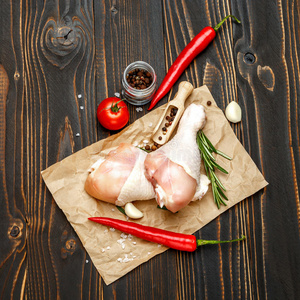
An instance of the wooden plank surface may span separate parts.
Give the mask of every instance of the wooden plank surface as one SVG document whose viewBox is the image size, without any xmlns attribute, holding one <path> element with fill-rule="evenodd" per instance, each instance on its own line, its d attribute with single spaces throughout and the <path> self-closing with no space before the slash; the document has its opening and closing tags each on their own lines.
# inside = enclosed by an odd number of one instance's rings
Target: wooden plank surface
<svg viewBox="0 0 300 300">
<path fill-rule="evenodd" d="M 300 170 L 299 123 L 300 70 L 299 66 L 300 36 L 300 1 L 232 1 L 154 0 L 130 1 L 104 0 L 96 2 L 86 1 L 8 1 L 0 0 L 0 171 L 0 299 L 253 299 L 299 299 L 300 237 L 299 175 Z M 196 86 L 207 85 L 222 110 L 232 99 L 242 106 L 243 118 L 242 123 L 232 126 L 237 136 L 270 184 L 266 188 L 232 208 L 196 233 L 197 237 L 209 239 L 228 239 L 244 234 L 248 237 L 245 243 L 202 247 L 192 254 L 170 250 L 150 260 L 108 287 L 104 284 L 76 234 L 44 185 L 40 175 L 41 170 L 86 146 L 111 134 L 99 125 L 95 117 L 96 109 L 101 100 L 121 90 L 121 76 L 126 66 L 132 61 L 145 60 L 155 68 L 160 83 L 166 71 L 187 43 L 206 25 L 213 26 L 231 12 L 243 22 L 241 26 L 230 20 L 223 25 L 212 44 L 194 60 L 171 91 L 160 103 L 164 103 L 173 97 L 181 80 L 188 80 Z M 130 123 L 147 113 L 145 105 L 142 112 L 137 112 L 134 106 L 130 106 Z"/>
</svg>

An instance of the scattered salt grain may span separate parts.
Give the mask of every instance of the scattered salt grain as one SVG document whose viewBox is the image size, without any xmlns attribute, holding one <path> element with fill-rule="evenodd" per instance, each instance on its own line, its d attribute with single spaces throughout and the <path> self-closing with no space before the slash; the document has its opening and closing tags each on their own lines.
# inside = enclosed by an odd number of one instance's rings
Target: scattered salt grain
<svg viewBox="0 0 300 300">
<path fill-rule="evenodd" d="M 105 228 L 104 233 L 107 233 L 108 231 L 108 229 L 106 229 Z"/>
<path fill-rule="evenodd" d="M 113 207 L 112 209 L 113 213 L 115 210 Z"/>
<path fill-rule="evenodd" d="M 76 137 L 79 137 L 80 135 L 80 133 L 76 133 Z"/>
<path fill-rule="evenodd" d="M 125 239 L 122 239 L 122 238 L 118 240 L 117 239 L 117 243 L 119 243 L 121 245 L 124 243 Z"/>
<path fill-rule="evenodd" d="M 115 228 L 110 228 L 110 231 L 114 232 L 115 230 Z"/>
<path fill-rule="evenodd" d="M 80 109 L 83 110 L 85 108 L 82 106 L 80 106 Z"/>
<path fill-rule="evenodd" d="M 149 255 L 152 253 L 150 252 L 146 253 Z"/>
<path fill-rule="evenodd" d="M 83 97 L 82 96 L 81 94 L 78 94 L 78 97 L 79 99 Z"/>
<path fill-rule="evenodd" d="M 154 124 L 150 122 L 148 125 L 150 127 L 154 126 L 152 125 Z"/>
<path fill-rule="evenodd" d="M 138 142 L 136 141 L 135 141 L 131 144 L 136 147 L 137 145 L 138 147 Z"/>
<path fill-rule="evenodd" d="M 143 108 L 142 107 L 138 107 L 137 106 L 136 111 L 139 112 L 143 111 Z"/>
<path fill-rule="evenodd" d="M 115 94 L 114 92 L 115 97 L 120 98 L 120 93 L 116 92 Z"/>
<path fill-rule="evenodd" d="M 136 245 L 136 242 L 132 242 L 133 245 Z"/>
<path fill-rule="evenodd" d="M 160 247 L 163 245 L 159 244 L 156 246 Z"/>
<path fill-rule="evenodd" d="M 128 257 L 126 254 L 125 257 L 123 260 L 123 262 L 126 262 L 124 263 L 134 260 L 132 258 L 128 258 Z"/>
<path fill-rule="evenodd" d="M 90 261 L 86 260 L 86 264 L 87 263 Z"/>
<path fill-rule="evenodd" d="M 123 250 L 125 249 L 125 245 L 126 244 L 122 243 L 121 246 Z"/>
<path fill-rule="evenodd" d="M 101 251 L 102 253 L 105 252 L 105 251 L 104 247 Z"/>
<path fill-rule="evenodd" d="M 106 249 L 109 250 L 110 250 L 110 246 L 107 246 Z"/>
<path fill-rule="evenodd" d="M 128 237 L 125 233 L 121 233 L 120 237 L 121 235 L 121 238 L 126 239 Z"/>
<path fill-rule="evenodd" d="M 121 257 L 116 260 L 121 263 L 126 263 L 130 261 L 133 261 L 133 258 L 129 258 L 127 253 L 126 255 L 125 253 L 123 260 Z"/>
</svg>

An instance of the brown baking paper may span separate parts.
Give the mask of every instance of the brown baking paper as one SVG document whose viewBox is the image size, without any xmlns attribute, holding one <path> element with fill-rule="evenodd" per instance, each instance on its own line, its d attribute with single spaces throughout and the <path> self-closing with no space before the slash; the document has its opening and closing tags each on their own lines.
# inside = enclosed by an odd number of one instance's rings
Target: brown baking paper
<svg viewBox="0 0 300 300">
<path fill-rule="evenodd" d="M 122 142 L 131 143 L 135 145 L 143 145 L 144 140 L 150 140 L 154 129 L 166 105 L 163 105 L 139 119 L 119 133 L 91 145 L 83 149 L 42 171 L 42 176 L 55 201 L 62 210 L 78 235 L 93 262 L 106 284 L 110 284 L 149 259 L 165 251 L 166 247 L 123 234 L 119 231 L 89 221 L 87 217 L 102 216 L 126 220 L 126 218 L 114 205 L 95 200 L 85 192 L 84 185 L 90 166 L 98 160 L 100 152 L 108 153 L 110 149 L 117 146 Z M 216 161 L 228 171 L 228 176 L 218 171 L 218 175 L 227 190 L 226 194 L 229 200 L 226 207 L 217 208 L 210 189 L 203 199 L 191 203 L 176 214 L 164 210 L 158 209 L 155 200 L 141 201 L 136 201 L 134 205 L 144 213 L 144 217 L 136 222 L 177 232 L 191 234 L 198 230 L 237 203 L 261 189 L 268 184 L 248 154 L 238 140 L 223 113 L 217 106 L 207 87 L 203 86 L 194 90 L 186 102 L 186 106 L 193 102 L 201 104 L 206 108 L 207 118 L 207 123 L 203 131 L 216 147 L 234 159 L 230 161 L 218 156 Z M 207 101 L 211 101 L 211 105 L 207 107 Z"/>
</svg>

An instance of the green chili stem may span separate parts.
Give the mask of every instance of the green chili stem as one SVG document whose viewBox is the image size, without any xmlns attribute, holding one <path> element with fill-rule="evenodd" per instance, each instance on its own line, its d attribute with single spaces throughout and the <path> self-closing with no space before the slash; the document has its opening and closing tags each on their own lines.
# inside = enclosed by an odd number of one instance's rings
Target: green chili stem
<svg viewBox="0 0 300 300">
<path fill-rule="evenodd" d="M 215 240 L 206 240 L 198 239 L 197 242 L 197 246 L 201 246 L 209 244 L 215 244 L 228 243 L 241 241 L 246 239 L 246 238 L 243 234 L 242 237 L 237 239 L 221 241 Z"/>
<path fill-rule="evenodd" d="M 241 23 L 241 21 L 236 18 L 236 17 L 232 15 L 229 15 L 227 16 L 219 23 L 214 27 L 214 29 L 216 32 L 229 17 L 233 18 L 236 22 Z"/>
</svg>

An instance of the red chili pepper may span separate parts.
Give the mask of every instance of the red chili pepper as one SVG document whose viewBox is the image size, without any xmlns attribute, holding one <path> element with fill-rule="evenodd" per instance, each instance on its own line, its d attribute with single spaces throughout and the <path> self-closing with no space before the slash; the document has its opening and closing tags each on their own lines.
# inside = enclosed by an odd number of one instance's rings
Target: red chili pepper
<svg viewBox="0 0 300 300">
<path fill-rule="evenodd" d="M 228 15 L 217 25 L 213 28 L 209 26 L 201 30 L 182 51 L 177 58 L 170 68 L 157 91 L 154 96 L 148 109 L 149 111 L 157 104 L 160 99 L 166 95 L 184 71 L 198 54 L 202 52 L 212 41 L 215 38 L 217 30 L 219 29 L 226 19 L 230 17 L 234 18 L 239 24 L 240 22 L 236 17 L 232 15 Z"/>
<path fill-rule="evenodd" d="M 116 219 L 101 217 L 92 217 L 88 219 L 100 224 L 112 227 L 125 233 L 130 234 L 145 240 L 161 244 L 174 249 L 183 251 L 187 251 L 191 252 L 196 250 L 198 246 L 209 244 L 213 244 L 226 243 L 244 240 L 246 236 L 243 236 L 239 239 L 230 240 L 224 241 L 195 239 L 197 238 L 193 235 L 190 235 L 168 231 L 157 228 L 146 226 L 132 222 L 129 222 Z"/>
</svg>

